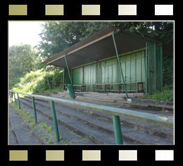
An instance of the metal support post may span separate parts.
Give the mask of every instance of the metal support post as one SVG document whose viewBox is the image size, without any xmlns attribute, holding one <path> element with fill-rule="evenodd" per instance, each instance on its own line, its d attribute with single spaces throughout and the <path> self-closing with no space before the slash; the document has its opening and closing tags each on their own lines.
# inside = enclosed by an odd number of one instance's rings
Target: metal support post
<svg viewBox="0 0 183 166">
<path fill-rule="evenodd" d="M 161 92 L 163 88 L 163 50 L 161 45 L 160 47 L 160 53 L 161 63 L 160 61 L 161 65 Z"/>
<path fill-rule="evenodd" d="M 123 82 L 124 87 L 126 95 L 127 99 L 128 97 L 128 95 L 125 82 L 123 74 L 123 70 L 121 65 L 118 52 L 116 43 L 114 35 L 114 31 L 112 34 L 112 36 L 115 49 L 118 62 L 119 67 L 121 74 L 121 79 Z"/>
<path fill-rule="evenodd" d="M 113 115 L 113 125 L 114 129 L 115 139 L 116 144 L 123 144 L 122 134 L 121 130 L 120 117 L 115 115 Z"/>
<path fill-rule="evenodd" d="M 57 142 L 59 142 L 60 141 L 59 134 L 58 126 L 57 121 L 56 114 L 55 110 L 54 101 L 51 101 L 51 106 L 53 117 L 54 127 L 56 135 Z"/>
<path fill-rule="evenodd" d="M 13 92 L 10 92 L 10 101 L 13 101 Z"/>
<path fill-rule="evenodd" d="M 21 109 L 19 96 L 17 92 L 18 105 L 19 109 Z"/>
<path fill-rule="evenodd" d="M 65 75 L 64 77 L 65 73 L 65 69 L 63 69 L 63 92 L 65 89 L 64 90 L 65 87 Z"/>
<path fill-rule="evenodd" d="M 145 67 L 146 71 L 145 69 L 146 73 L 144 74 L 146 75 L 145 79 L 146 77 L 146 95 L 148 92 L 148 44 L 146 41 L 146 58 L 144 59 L 146 59 L 145 63 Z"/>
<path fill-rule="evenodd" d="M 37 123 L 37 116 L 35 103 L 35 99 L 36 98 L 32 97 L 32 104 L 34 113 L 35 123 Z"/>
<path fill-rule="evenodd" d="M 17 105 L 16 96 L 14 92 L 14 98 L 16 106 Z"/>
<path fill-rule="evenodd" d="M 71 84 L 72 84 L 71 74 L 70 73 L 67 61 L 66 56 L 64 56 L 65 61 L 67 68 L 70 80 Z"/>
</svg>

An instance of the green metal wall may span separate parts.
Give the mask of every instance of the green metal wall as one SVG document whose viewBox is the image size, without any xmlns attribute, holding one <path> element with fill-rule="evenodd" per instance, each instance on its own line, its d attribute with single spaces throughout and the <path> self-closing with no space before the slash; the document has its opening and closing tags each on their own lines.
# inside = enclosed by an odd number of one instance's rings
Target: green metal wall
<svg viewBox="0 0 183 166">
<path fill-rule="evenodd" d="M 161 68 L 163 68 L 162 63 L 163 65 L 162 58 L 162 47 L 161 45 L 157 45 L 156 50 L 156 89 L 160 91 L 162 90 L 163 84 L 163 72 L 162 74 L 163 69 Z"/>
<path fill-rule="evenodd" d="M 162 69 L 162 45 L 158 45 L 155 43 L 151 42 L 147 42 L 146 50 L 147 49 L 146 53 L 147 61 L 147 81 L 146 79 L 147 85 L 147 93 L 151 94 L 156 91 L 158 90 L 161 91 L 162 89 L 163 82 Z"/>
<path fill-rule="evenodd" d="M 87 91 L 93 91 L 92 86 L 92 84 L 97 83 L 117 83 L 121 82 L 120 72 L 119 71 L 118 67 L 117 58 L 113 58 L 111 59 L 105 60 L 92 64 L 72 69 L 73 77 L 73 84 L 83 84 L 87 85 Z M 121 64 L 122 66 L 125 79 L 126 82 L 137 82 L 141 81 L 145 82 L 145 54 L 145 50 L 141 51 L 121 56 L 120 57 Z M 127 88 L 128 90 L 132 89 L 136 89 L 137 88 L 133 85 L 128 85 Z M 113 86 L 112 89 L 117 89 L 117 86 Z"/>
<path fill-rule="evenodd" d="M 126 56 L 124 56 L 120 58 L 122 67 L 123 68 L 123 72 L 125 80 L 125 82 L 145 82 L 145 62 L 144 64 L 145 58 L 145 51 L 140 51 Z M 132 90 L 136 89 L 135 85 L 127 85 L 127 89 Z M 145 88 L 145 83 L 144 86 Z"/>
<path fill-rule="evenodd" d="M 73 73 L 73 76 L 74 84 L 79 85 L 79 84 L 83 84 L 83 67 L 79 68 L 74 69 L 72 73 Z"/>
<path fill-rule="evenodd" d="M 83 84 L 87 85 L 86 90 L 89 91 L 93 91 L 92 86 L 92 84 L 96 83 L 96 64 L 97 66 L 96 62 L 95 64 L 88 65 L 83 67 L 84 71 L 84 83 Z"/>
</svg>

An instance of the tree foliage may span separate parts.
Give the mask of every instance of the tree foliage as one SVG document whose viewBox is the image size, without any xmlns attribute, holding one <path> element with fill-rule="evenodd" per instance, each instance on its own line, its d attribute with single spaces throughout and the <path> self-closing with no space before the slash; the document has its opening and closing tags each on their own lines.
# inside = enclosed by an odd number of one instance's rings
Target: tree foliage
<svg viewBox="0 0 183 166">
<path fill-rule="evenodd" d="M 40 61 L 38 57 L 37 58 L 37 53 L 38 53 L 36 49 L 31 47 L 30 45 L 26 44 L 23 44 L 19 45 L 15 45 L 10 47 L 9 50 L 9 71 L 10 87 L 12 86 L 20 80 L 18 78 L 23 76 L 24 75 L 28 72 L 35 70 L 39 61 Z"/>
<path fill-rule="evenodd" d="M 161 41 L 163 46 L 163 56 L 166 57 L 170 58 L 170 60 L 173 59 L 173 22 L 114 22 L 110 21 L 102 22 L 91 21 L 87 22 L 75 22 L 53 21 L 49 21 L 42 25 L 44 29 L 40 35 L 41 36 L 42 40 L 37 47 L 41 56 L 44 60 L 60 52 L 74 44 L 80 41 L 93 34 L 106 27 L 111 26 L 119 27 L 119 28 L 138 34 L 142 36 L 147 37 Z M 169 63 L 165 63 L 164 76 L 166 76 L 166 80 L 171 79 L 173 78 L 168 76 L 171 70 L 173 74 L 173 67 L 169 70 L 167 70 L 167 66 L 165 65 Z M 163 84 L 167 84 L 166 82 Z M 173 79 L 172 82 L 173 84 Z"/>
<path fill-rule="evenodd" d="M 127 30 L 131 32 L 136 33 L 143 36 L 155 39 L 162 41 L 163 45 L 165 45 L 165 46 L 169 44 L 173 41 L 173 23 L 171 22 L 110 22 L 112 21 L 104 22 L 92 22 L 94 21 L 86 22 L 73 22 L 53 21 L 49 21 L 42 25 L 43 29 L 42 33 L 40 33 L 40 38 L 41 36 L 42 40 L 37 47 L 41 55 L 44 59 L 46 59 L 74 44 L 93 34 L 106 27 L 111 26 L 115 26 L 120 28 L 124 30 Z"/>
</svg>

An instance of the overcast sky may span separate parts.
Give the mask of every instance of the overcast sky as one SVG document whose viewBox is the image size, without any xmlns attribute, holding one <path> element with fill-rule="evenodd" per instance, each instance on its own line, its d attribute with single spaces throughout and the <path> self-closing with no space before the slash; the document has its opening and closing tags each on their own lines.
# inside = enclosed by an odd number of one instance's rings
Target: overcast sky
<svg viewBox="0 0 183 166">
<path fill-rule="evenodd" d="M 44 22 L 38 21 L 9 21 L 9 39 L 8 37 L 9 42 L 9 46 L 16 45 L 22 43 L 30 44 L 30 45 L 34 46 L 38 44 L 38 43 L 41 39 L 38 34 L 42 32 L 42 29 L 41 24 L 45 23 Z"/>
</svg>

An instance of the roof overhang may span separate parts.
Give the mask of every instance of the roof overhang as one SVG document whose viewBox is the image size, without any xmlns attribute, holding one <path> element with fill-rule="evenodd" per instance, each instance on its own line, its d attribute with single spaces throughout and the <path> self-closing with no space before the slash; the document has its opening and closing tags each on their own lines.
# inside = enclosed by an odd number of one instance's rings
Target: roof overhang
<svg viewBox="0 0 183 166">
<path fill-rule="evenodd" d="M 99 61 L 113 56 L 116 55 L 113 41 L 112 37 L 112 33 L 115 32 L 115 39 L 119 55 L 120 54 L 121 54 L 139 49 L 146 47 L 146 43 L 147 41 L 159 43 L 158 41 L 147 38 L 127 31 L 121 30 L 119 28 L 113 27 L 108 27 L 75 44 L 61 52 L 44 61 L 47 65 L 52 65 L 62 67 L 66 67 L 66 65 L 64 57 L 66 57 L 68 64 L 69 67 L 71 68 L 90 63 Z"/>
</svg>

